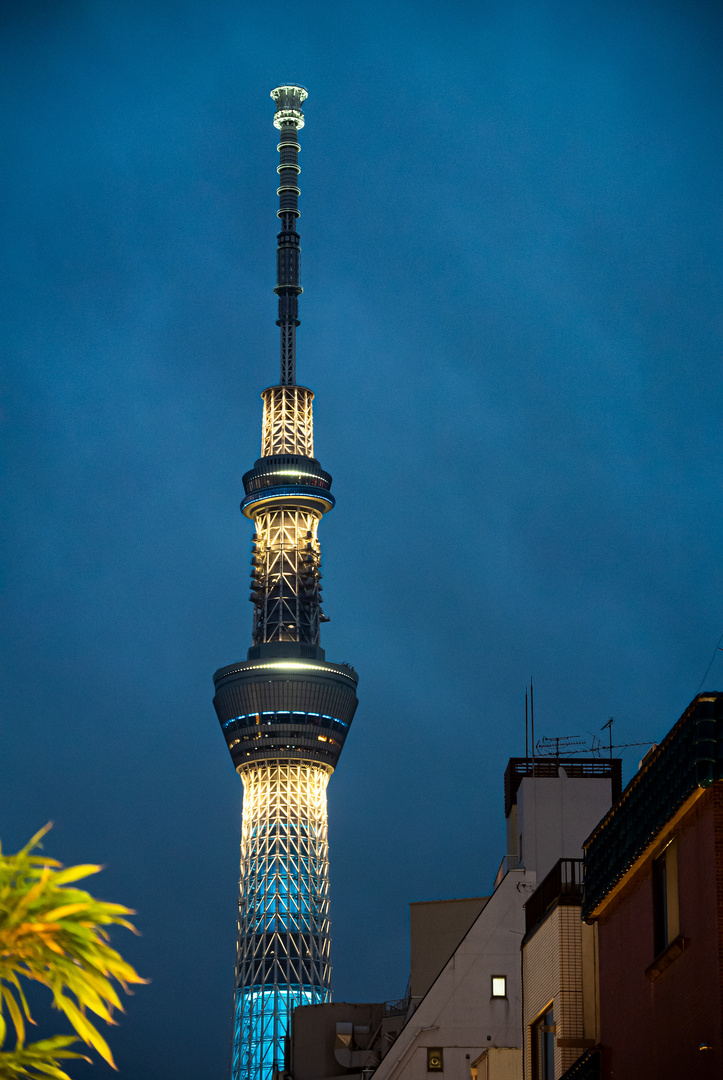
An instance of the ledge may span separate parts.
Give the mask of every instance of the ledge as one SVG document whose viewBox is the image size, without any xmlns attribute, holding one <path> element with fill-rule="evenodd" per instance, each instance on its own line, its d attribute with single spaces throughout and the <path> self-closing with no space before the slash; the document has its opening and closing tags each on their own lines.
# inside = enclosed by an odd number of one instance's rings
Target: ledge
<svg viewBox="0 0 723 1080">
<path fill-rule="evenodd" d="M 682 936 L 678 936 L 671 943 L 653 962 L 645 971 L 646 976 L 652 981 L 657 980 L 660 976 L 674 961 L 685 950 L 686 942 Z"/>
</svg>

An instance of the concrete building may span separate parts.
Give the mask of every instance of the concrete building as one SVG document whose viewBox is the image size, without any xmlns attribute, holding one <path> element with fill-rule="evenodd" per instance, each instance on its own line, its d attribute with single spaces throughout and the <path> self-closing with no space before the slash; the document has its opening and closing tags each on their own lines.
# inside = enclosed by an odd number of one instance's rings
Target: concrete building
<svg viewBox="0 0 723 1080">
<path fill-rule="evenodd" d="M 287 1080 L 426 1080 L 435 1072 L 444 1080 L 523 1080 L 523 1008 L 528 997 L 523 993 L 521 946 L 526 934 L 540 923 L 541 937 L 530 936 L 531 957 L 546 962 L 545 940 L 553 929 L 570 953 L 593 931 L 580 929 L 580 878 L 583 841 L 621 793 L 621 760 L 549 758 L 534 761 L 515 757 L 508 762 L 504 780 L 507 845 L 490 896 L 410 904 L 411 972 L 408 994 L 402 1001 L 373 1005 L 344 1004 L 303 1006 L 294 1010 L 286 1062 Z M 576 989 L 567 987 L 565 969 L 558 963 L 556 976 L 549 964 L 525 1014 L 532 1024 L 551 999 L 563 1003 L 573 1019 Z M 575 864 L 576 884 L 574 920 L 555 910 L 565 906 L 556 893 L 548 905 L 550 882 L 562 865 Z M 580 1040 L 588 1036 L 589 1027 L 569 1023 L 562 1038 L 576 1041 L 556 1052 L 559 1071 L 581 1053 Z M 526 912 L 525 904 L 535 897 L 539 917 Z M 536 890 L 541 880 L 547 891 Z"/>
<path fill-rule="evenodd" d="M 545 758 L 534 763 L 523 758 L 512 758 L 505 773 L 505 811 L 508 841 L 491 896 L 411 904 L 411 972 L 409 994 L 405 1001 L 372 1006 L 337 1005 L 300 1007 L 294 1010 L 286 1070 L 294 1080 L 337 1080 L 340 1076 L 379 1080 L 428 1080 L 431 1072 L 449 1080 L 523 1080 L 521 944 L 526 932 L 525 903 L 534 895 L 538 883 L 563 859 L 581 859 L 583 840 L 621 792 L 620 760 Z"/>
<path fill-rule="evenodd" d="M 620 796 L 622 785 L 621 759 L 537 759 L 532 777 L 532 763 L 519 758 L 511 760 L 506 777 L 508 848 L 527 867 L 534 866 L 539 884 L 526 902 L 522 960 L 522 999 L 520 1034 L 526 1080 L 557 1080 L 597 1038 L 596 977 L 593 931 L 581 923 L 583 844 L 592 828 Z"/>
<path fill-rule="evenodd" d="M 345 1079 L 371 1075 L 383 1056 L 395 1040 L 403 1024 L 409 1000 L 399 1002 L 371 1003 L 364 1004 L 338 1003 L 306 1006 L 295 1009 L 292 1016 L 286 1055 L 285 1074 L 297 1080 Z"/>
<path fill-rule="evenodd" d="M 507 867 L 521 865 L 537 874 L 538 880 L 542 880 L 560 858 L 581 858 L 583 844 L 592 828 L 607 812 L 612 804 L 620 795 L 622 787 L 622 764 L 620 759 L 572 758 L 511 758 L 505 773 L 505 812 L 507 827 Z"/>
<path fill-rule="evenodd" d="M 473 901 L 481 906 L 469 929 L 425 991 L 425 986 L 442 952 L 430 944 L 426 958 L 419 954 L 423 941 L 435 938 L 435 933 L 424 934 L 413 951 L 413 972 L 418 972 L 418 985 L 412 979 L 412 1002 L 416 1001 L 415 988 L 424 993 L 391 1050 L 382 1060 L 374 1075 L 375 1080 L 429 1080 L 428 1072 L 441 1072 L 446 1080 L 469 1080 L 470 1073 L 479 1080 L 515 1080 L 522 1077 L 522 1019 L 523 997 L 520 947 L 526 932 L 525 905 L 535 893 L 538 882 L 557 866 L 560 860 L 581 860 L 583 841 L 619 795 L 621 787 L 621 762 L 596 759 L 542 759 L 534 763 L 526 759 L 512 758 L 505 773 L 505 813 L 507 825 L 507 853 L 502 860 L 491 897 Z M 461 924 L 464 909 L 440 904 L 437 921 Z M 414 905 L 413 916 L 420 926 L 426 918 L 432 930 L 434 905 Z"/>
<path fill-rule="evenodd" d="M 524 902 L 535 889 L 535 874 L 519 867 L 506 872 L 468 931 L 408 1019 L 397 1040 L 374 1074 L 376 1080 L 429 1080 L 428 1073 L 441 1073 L 446 1080 L 468 1080 L 473 1061 L 479 1076 L 497 1080 L 497 1073 L 490 1071 L 489 1049 L 509 1049 L 509 1054 L 496 1056 L 497 1065 L 520 1057 L 521 986 L 520 969 L 520 945 L 524 931 Z"/>
<path fill-rule="evenodd" d="M 470 1072 L 472 1080 L 523 1080 L 523 1069 L 521 1057 L 517 1049 L 491 1047 L 487 1049 L 476 1059 L 472 1062 Z"/>
<path fill-rule="evenodd" d="M 586 876 L 583 915 L 594 924 L 598 932 L 601 1070 L 604 1080 L 631 1080 L 649 1076 L 661 1080 L 713 1080 L 723 1076 L 723 692 L 699 694 L 658 747 L 648 753 L 619 801 L 593 831 L 585 845 Z M 580 1066 L 575 1076 L 587 1076 Z"/>
<path fill-rule="evenodd" d="M 458 900 L 410 903 L 411 974 L 405 998 L 372 1004 L 339 1003 L 301 1007 L 294 1010 L 286 1052 L 285 1073 L 296 1080 L 338 1080 L 338 1075 L 350 1080 L 371 1074 L 392 1047 L 405 1023 L 468 931 L 489 898 L 481 897 Z"/>
<path fill-rule="evenodd" d="M 444 901 L 416 902 L 410 903 L 410 955 L 411 959 L 410 988 L 411 1003 L 415 1008 L 426 994 L 448 960 L 465 936 L 489 899 L 485 896 L 465 899 L 455 899 Z"/>
</svg>

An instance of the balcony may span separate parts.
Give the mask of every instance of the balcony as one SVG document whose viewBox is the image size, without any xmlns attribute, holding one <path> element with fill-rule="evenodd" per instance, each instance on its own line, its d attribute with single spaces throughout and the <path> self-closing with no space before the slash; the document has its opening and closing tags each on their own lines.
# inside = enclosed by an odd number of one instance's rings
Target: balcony
<svg viewBox="0 0 723 1080">
<path fill-rule="evenodd" d="M 560 859 L 537 888 L 525 905 L 526 933 L 528 934 L 540 924 L 552 908 L 558 905 L 581 905 L 583 888 L 583 870 L 584 864 L 582 859 Z"/>
</svg>

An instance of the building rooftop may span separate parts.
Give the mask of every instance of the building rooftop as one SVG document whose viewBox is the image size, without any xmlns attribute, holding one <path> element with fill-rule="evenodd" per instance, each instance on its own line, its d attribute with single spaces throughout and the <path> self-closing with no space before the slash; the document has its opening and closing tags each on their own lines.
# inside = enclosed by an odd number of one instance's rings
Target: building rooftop
<svg viewBox="0 0 723 1080">
<path fill-rule="evenodd" d="M 511 808 L 517 801 L 517 793 L 523 779 L 528 777 L 544 778 L 548 779 L 558 777 L 560 767 L 564 768 L 567 777 L 575 779 L 581 778 L 612 779 L 612 799 L 614 803 L 619 797 L 622 790 L 622 764 L 620 758 L 578 757 L 561 757 L 536 757 L 534 761 L 530 758 L 510 758 L 504 776 L 505 808 L 505 816 L 509 817 Z"/>
<path fill-rule="evenodd" d="M 585 878 L 583 917 L 588 917 L 620 880 L 670 819 L 697 789 L 704 789 L 723 777 L 723 692 L 716 691 L 697 695 L 660 744 L 645 756 L 638 772 L 629 783 L 619 800 L 595 828 L 585 843 Z"/>
</svg>

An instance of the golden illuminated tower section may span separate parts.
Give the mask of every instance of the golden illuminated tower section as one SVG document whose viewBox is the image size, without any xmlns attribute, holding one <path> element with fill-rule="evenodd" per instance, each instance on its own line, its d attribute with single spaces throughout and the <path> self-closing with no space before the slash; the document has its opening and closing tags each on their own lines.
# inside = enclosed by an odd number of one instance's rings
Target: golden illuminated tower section
<svg viewBox="0 0 723 1080">
<path fill-rule="evenodd" d="M 319 642 L 320 623 L 328 620 L 321 608 L 321 553 L 317 529 L 323 515 L 334 507 L 330 478 L 314 456 L 312 391 L 295 383 L 299 285 L 298 186 L 298 132 L 304 122 L 301 107 L 308 94 L 301 86 L 285 85 L 272 90 L 280 139 L 277 269 L 278 322 L 281 342 L 281 383 L 264 390 L 261 456 L 243 478 L 245 496 L 240 510 L 253 523 L 251 585 L 253 608 L 252 644 L 244 660 L 214 673 L 216 711 L 244 788 L 232 1070 L 232 1080 L 269 1080 L 284 1068 L 284 1039 L 293 1007 L 330 1001 L 330 940 L 326 787 L 337 763 L 357 705 L 357 675 L 349 665 L 328 663 Z"/>
</svg>

